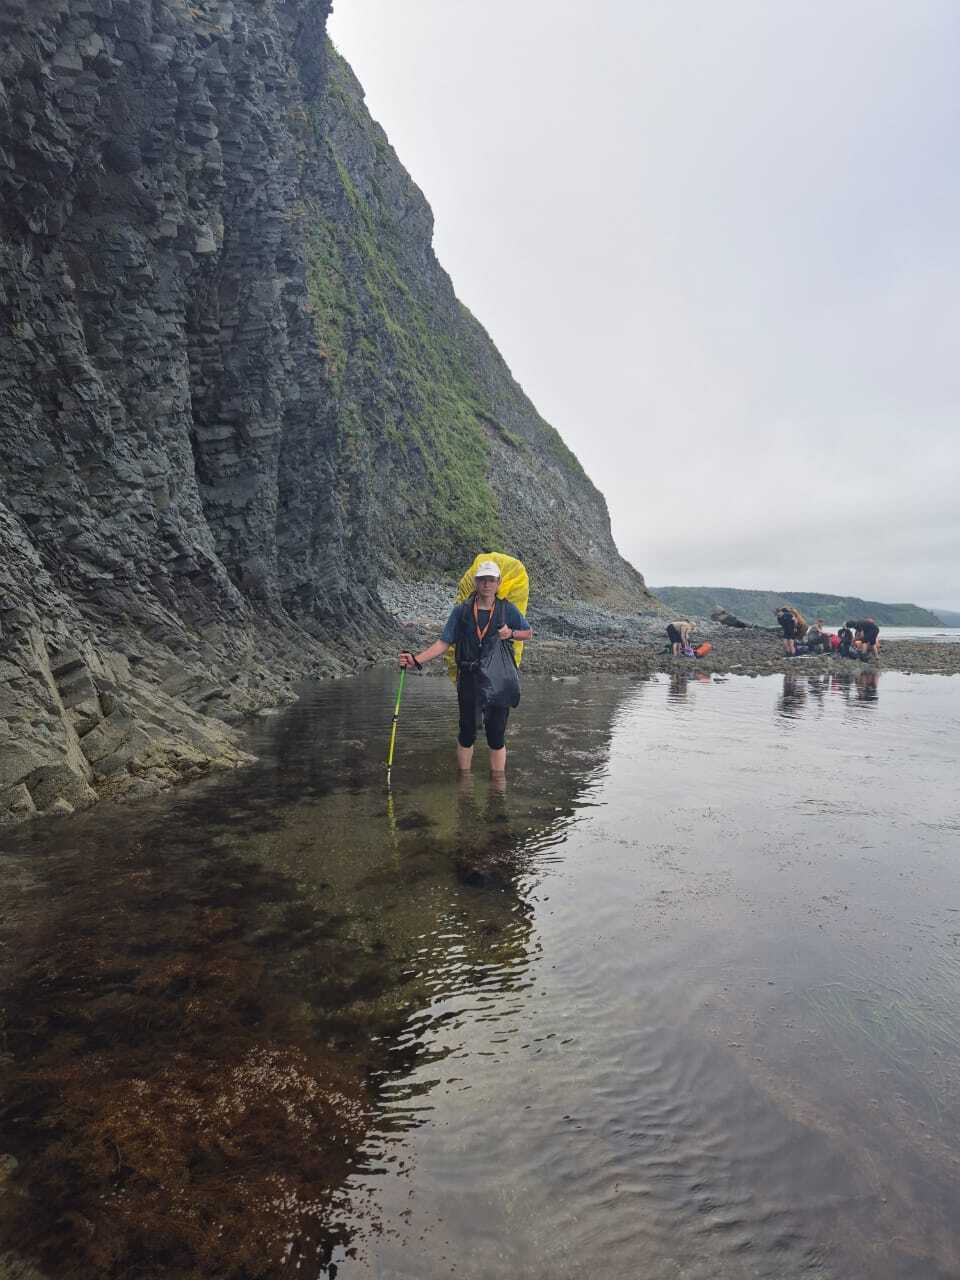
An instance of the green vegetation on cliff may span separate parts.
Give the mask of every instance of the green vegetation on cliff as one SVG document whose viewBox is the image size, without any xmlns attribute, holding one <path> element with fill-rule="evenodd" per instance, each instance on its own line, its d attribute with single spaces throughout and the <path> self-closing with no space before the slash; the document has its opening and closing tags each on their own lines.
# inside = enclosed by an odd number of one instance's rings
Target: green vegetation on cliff
<svg viewBox="0 0 960 1280">
<path fill-rule="evenodd" d="M 460 571 L 481 547 L 495 547 L 523 557 L 542 589 L 582 596 L 645 600 L 643 578 L 620 558 L 613 543 L 606 504 L 556 430 L 538 414 L 482 327 L 458 298 L 432 251 L 433 217 L 425 198 L 400 163 L 380 126 L 368 115 L 361 88 L 349 67 L 328 43 L 323 89 L 291 113 L 290 123 L 298 141 L 300 197 L 294 213 L 303 244 L 309 308 L 329 407 L 323 423 L 333 460 L 339 510 L 378 560 L 378 572 L 408 574 Z"/>
<path fill-rule="evenodd" d="M 359 453 L 372 451 L 377 469 L 386 473 L 387 487 L 369 495 L 376 509 L 404 516 L 410 552 L 444 570 L 459 566 L 463 548 L 504 543 L 498 503 L 489 483 L 489 431 L 498 426 L 492 405 L 470 373 L 470 353 L 462 348 L 456 327 L 441 325 L 431 294 L 418 288 L 418 278 L 406 258 L 410 246 L 398 227 L 412 206 L 413 217 L 430 216 L 412 182 L 398 184 L 395 159 L 380 131 L 363 109 L 347 67 L 331 47 L 327 94 L 338 110 L 308 109 L 308 128 L 329 177 L 336 177 L 332 200 L 329 191 L 306 198 L 303 209 L 308 288 L 319 351 L 336 394 L 340 450 L 349 470 L 356 467 Z M 524 444 L 504 428 L 497 436 L 519 450 Z M 322 125 L 330 118 L 340 122 L 336 131 Z"/>
<path fill-rule="evenodd" d="M 881 625 L 924 626 L 938 626 L 940 621 L 931 611 L 909 603 L 891 604 L 851 597 L 792 591 L 778 592 L 717 587 L 686 587 L 666 586 L 650 589 L 667 607 L 680 612 L 709 617 L 714 609 L 721 607 L 748 623 L 766 626 L 774 625 L 773 611 L 782 604 L 792 605 L 810 620 L 820 616 L 828 625 L 839 625 L 849 619 L 872 617 Z"/>
</svg>

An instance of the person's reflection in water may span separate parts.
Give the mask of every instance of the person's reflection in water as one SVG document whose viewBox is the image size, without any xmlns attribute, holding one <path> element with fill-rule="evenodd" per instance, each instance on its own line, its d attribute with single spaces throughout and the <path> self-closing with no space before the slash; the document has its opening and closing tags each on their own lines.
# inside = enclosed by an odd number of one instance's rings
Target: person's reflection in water
<svg viewBox="0 0 960 1280">
<path fill-rule="evenodd" d="M 798 719 L 803 711 L 807 689 L 806 682 L 794 674 L 785 673 L 783 677 L 783 690 L 777 706 L 777 712 L 781 717 L 791 719 Z"/>
<path fill-rule="evenodd" d="M 831 677 L 831 693 L 839 693 L 843 698 L 845 702 L 849 702 L 852 681 L 850 676 L 846 674 L 833 674 Z"/>
<path fill-rule="evenodd" d="M 685 701 L 687 697 L 688 683 L 689 678 L 687 673 L 682 671 L 671 673 L 670 683 L 667 696 L 669 702 L 681 702 Z"/>
<path fill-rule="evenodd" d="M 461 771 L 457 784 L 457 822 L 460 829 L 488 828 L 490 823 L 503 824 L 508 822 L 505 800 L 507 789 L 506 773 L 491 773 L 485 803 L 484 798 L 485 789 L 483 785 L 477 790 L 472 773 Z"/>
<path fill-rule="evenodd" d="M 816 699 L 818 703 L 822 704 L 826 693 L 830 687 L 830 680 L 831 678 L 829 673 L 823 673 L 821 674 L 810 674 L 808 677 L 808 685 L 811 695 Z"/>
<path fill-rule="evenodd" d="M 474 778 L 472 772 L 462 771 L 458 774 L 457 783 L 457 787 L 458 801 L 473 798 L 475 793 Z"/>
<path fill-rule="evenodd" d="M 509 815 L 507 805 L 507 788 L 506 773 L 499 775 L 490 774 L 488 797 L 485 818 L 487 824 L 495 825 L 502 831 L 509 830 Z"/>
<path fill-rule="evenodd" d="M 864 670 L 856 674 L 855 681 L 857 701 L 863 703 L 876 703 L 878 699 L 878 693 L 879 671 Z"/>
<path fill-rule="evenodd" d="M 456 788 L 456 805 L 457 823 L 460 828 L 470 828 L 480 820 L 480 815 L 474 781 L 474 774 L 470 771 L 459 771 Z"/>
</svg>

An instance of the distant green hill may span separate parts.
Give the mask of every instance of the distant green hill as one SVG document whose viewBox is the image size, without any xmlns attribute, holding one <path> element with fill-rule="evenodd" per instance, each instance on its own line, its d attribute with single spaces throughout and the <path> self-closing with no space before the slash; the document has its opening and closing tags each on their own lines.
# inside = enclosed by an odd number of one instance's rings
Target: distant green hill
<svg viewBox="0 0 960 1280">
<path fill-rule="evenodd" d="M 935 612 L 937 616 L 946 627 L 960 627 L 960 612 L 941 609 L 937 609 Z"/>
<path fill-rule="evenodd" d="M 667 586 L 649 588 L 663 604 L 678 612 L 708 617 L 719 605 L 745 622 L 766 626 L 775 626 L 774 610 L 782 604 L 792 605 L 809 621 L 820 616 L 828 625 L 839 625 L 848 620 L 872 617 L 881 625 L 918 626 L 939 626 L 946 620 L 930 611 L 909 603 L 886 603 L 850 597 L 803 592 L 781 592 L 715 587 L 685 587 Z"/>
</svg>

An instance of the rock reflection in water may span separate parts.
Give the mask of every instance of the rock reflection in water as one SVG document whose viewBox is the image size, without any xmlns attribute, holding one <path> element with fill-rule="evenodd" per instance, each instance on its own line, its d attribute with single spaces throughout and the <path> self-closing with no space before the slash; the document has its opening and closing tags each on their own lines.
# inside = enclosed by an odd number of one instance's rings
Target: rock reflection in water
<svg viewBox="0 0 960 1280">
<path fill-rule="evenodd" d="M 788 732 L 781 677 L 703 684 L 673 677 L 641 686 L 618 709 L 608 763 L 574 822 L 563 827 L 555 861 L 529 890 L 540 957 L 506 999 L 447 998 L 442 980 L 421 1035 L 449 1053 L 442 1071 L 412 1063 L 399 1091 L 400 1153 L 412 1165 L 410 1178 L 381 1178 L 377 1192 L 391 1231 L 345 1271 L 351 1280 L 449 1274 L 476 1280 L 507 1274 L 520 1280 L 572 1280 L 586 1265 L 613 1280 L 683 1275 L 693 1280 L 942 1280 L 960 1274 L 953 1217 L 960 1013 L 951 928 L 957 876 L 944 825 L 957 822 L 951 729 L 960 706 L 948 684 L 884 675 L 887 701 L 858 702 L 874 673 L 855 670 L 836 687 L 799 670 L 787 688 Z M 555 706 L 542 720 L 552 743 L 576 749 Z M 870 719 L 868 748 L 856 720 L 865 707 Z"/>
<path fill-rule="evenodd" d="M 8 895 L 3 914 L 3 1057 L 0 1061 L 0 1151 L 15 1170 L 0 1201 L 3 1246 L 38 1260 L 50 1277 L 255 1277 L 328 1266 L 334 1246 L 350 1252 L 342 1192 L 348 1173 L 395 1166 L 390 1134 L 420 1122 L 416 1087 L 406 1112 L 396 1106 L 411 1062 L 425 1060 L 425 1031 L 436 1031 L 435 998 L 468 991 L 501 993 L 522 983 L 530 959 L 531 911 L 517 887 L 529 848 L 547 849 L 569 821 L 590 778 L 601 767 L 621 689 L 566 700 L 565 739 L 532 741 L 507 790 L 476 777 L 455 785 L 446 762 L 446 708 L 405 729 L 393 794 L 382 789 L 383 680 L 329 687 L 262 730 L 262 765 L 243 775 L 146 807 L 88 815 L 67 826 L 40 825 L 7 840 L 3 876 L 28 867 L 21 891 Z M 364 1146 L 384 1090 L 393 1104 L 375 1144 Z"/>
<path fill-rule="evenodd" d="M 0 928 L 8 1026 L 0 1048 L 0 1179 L 17 1159 L 1 1235 L 58 1277 L 264 1277 L 338 1272 L 338 1280 L 442 1276 L 573 1280 L 587 1265 L 614 1280 L 683 1275 L 691 1280 L 942 1280 L 959 1275 L 955 1182 L 960 1107 L 955 754 L 960 685 L 884 672 L 882 701 L 872 672 L 851 667 L 848 679 L 767 679 L 531 682 L 513 726 L 507 787 L 493 788 L 484 769 L 458 781 L 451 757 L 456 704 L 446 680 L 411 680 L 391 792 L 383 786 L 392 675 L 333 685 L 260 731 L 260 767 L 149 808 L 93 812 L 65 825 L 38 825 L 5 840 Z"/>
</svg>

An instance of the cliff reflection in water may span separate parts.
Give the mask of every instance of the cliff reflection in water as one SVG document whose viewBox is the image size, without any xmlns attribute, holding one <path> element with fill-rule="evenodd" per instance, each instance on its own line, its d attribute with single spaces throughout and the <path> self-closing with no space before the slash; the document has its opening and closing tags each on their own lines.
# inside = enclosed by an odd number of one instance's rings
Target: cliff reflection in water
<svg viewBox="0 0 960 1280">
<path fill-rule="evenodd" d="M 563 722 L 518 743 L 508 791 L 493 790 L 484 771 L 456 786 L 450 768 L 453 710 L 433 681 L 408 692 L 392 795 L 385 794 L 381 761 L 391 680 L 377 676 L 320 688 L 260 734 L 261 766 L 161 804 L 93 813 L 65 825 L 40 824 L 5 840 L 3 879 L 11 887 L 2 916 L 4 1037 L 0 1079 L 0 1148 L 12 1173 L 0 1203 L 3 1246 L 38 1260 L 49 1276 L 267 1276 L 329 1261 L 333 1247 L 350 1248 L 342 1189 L 349 1174 L 392 1164 L 390 1129 L 418 1123 L 418 1102 L 397 1108 L 405 1072 L 424 1057 L 424 1034 L 436 1026 L 436 1001 L 461 991 L 497 996 L 523 984 L 533 957 L 530 908 L 519 882 L 532 851 L 548 857 L 606 759 L 613 715 L 629 687 L 568 691 Z M 389 1122 L 376 1121 L 384 1090 L 392 1096 Z"/>
</svg>

